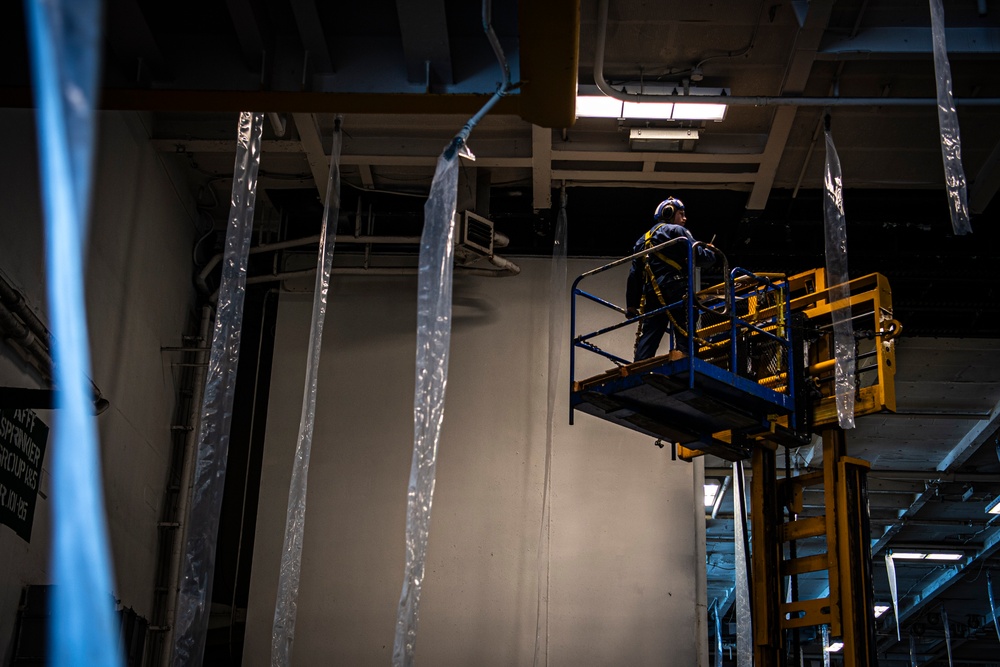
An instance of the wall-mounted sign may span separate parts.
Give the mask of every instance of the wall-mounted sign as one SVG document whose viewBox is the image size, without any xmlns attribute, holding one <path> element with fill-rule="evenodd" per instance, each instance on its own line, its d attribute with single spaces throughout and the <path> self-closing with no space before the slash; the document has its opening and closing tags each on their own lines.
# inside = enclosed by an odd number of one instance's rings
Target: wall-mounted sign
<svg viewBox="0 0 1000 667">
<path fill-rule="evenodd" d="M 31 409 L 0 410 L 0 522 L 10 527 L 26 541 L 30 541 L 34 513 L 44 455 L 49 429 Z"/>
</svg>

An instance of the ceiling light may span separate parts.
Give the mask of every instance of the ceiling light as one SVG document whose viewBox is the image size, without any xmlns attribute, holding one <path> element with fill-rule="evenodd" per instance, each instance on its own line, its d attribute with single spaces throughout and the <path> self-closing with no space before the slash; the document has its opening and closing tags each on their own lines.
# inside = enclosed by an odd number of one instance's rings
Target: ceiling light
<svg viewBox="0 0 1000 667">
<path fill-rule="evenodd" d="M 921 560 L 944 561 L 957 561 L 962 559 L 966 556 L 962 553 L 952 552 L 892 552 L 891 557 L 895 560 Z"/>
<path fill-rule="evenodd" d="M 832 643 L 827 647 L 826 646 L 825 651 L 830 652 L 837 652 L 841 651 L 844 645 L 843 641 L 837 641 Z"/>
<path fill-rule="evenodd" d="M 704 482 L 704 507 L 713 507 L 721 485 L 719 481 L 714 480 Z"/>
<path fill-rule="evenodd" d="M 717 88 L 684 87 L 673 84 L 641 84 L 635 83 L 622 86 L 625 93 L 642 93 L 641 101 L 624 101 L 604 95 L 596 86 L 579 86 L 576 101 L 576 117 L 608 118 L 644 120 L 709 120 L 720 121 L 724 119 L 728 106 L 724 104 L 683 102 L 697 96 L 724 96 L 729 94 L 729 89 Z"/>
<path fill-rule="evenodd" d="M 1000 514 L 1000 496 L 999 496 L 989 503 L 986 508 L 986 513 L 995 514 Z"/>
<path fill-rule="evenodd" d="M 576 99 L 576 113 L 577 117 L 607 118 L 622 118 L 622 111 L 623 101 L 602 95 L 596 96 L 591 95 L 585 96 L 578 95 Z"/>
<path fill-rule="evenodd" d="M 873 609 L 875 618 L 878 618 L 891 608 L 887 605 L 874 605 Z"/>
</svg>

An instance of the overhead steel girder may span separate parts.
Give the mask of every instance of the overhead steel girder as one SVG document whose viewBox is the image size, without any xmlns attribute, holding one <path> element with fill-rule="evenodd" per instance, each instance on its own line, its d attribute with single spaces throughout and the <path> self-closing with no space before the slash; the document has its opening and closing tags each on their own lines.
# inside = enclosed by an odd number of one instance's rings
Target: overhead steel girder
<svg viewBox="0 0 1000 667">
<path fill-rule="evenodd" d="M 890 27 L 868 28 L 851 37 L 836 36 L 823 40 L 815 58 L 822 60 L 896 58 L 910 56 L 932 56 L 933 50 L 932 34 L 929 28 Z M 1000 28 L 946 28 L 945 36 L 949 56 L 968 54 L 1000 56 Z"/>
<path fill-rule="evenodd" d="M 937 466 L 937 477 L 929 480 L 927 488 L 922 492 L 917 494 L 913 502 L 899 515 L 898 522 L 888 527 L 885 532 L 872 546 L 872 555 L 879 553 L 900 530 L 909 518 L 913 518 L 916 514 L 935 494 L 941 483 L 952 478 L 954 472 L 970 458 L 992 435 L 1000 425 L 1000 402 L 990 412 L 989 418 L 977 421 L 941 462 Z"/>
<path fill-rule="evenodd" d="M 407 80 L 411 83 L 422 83 L 430 90 L 432 81 L 449 85 L 453 83 L 452 69 L 446 10 L 442 0 L 424 0 L 420 3 L 409 0 L 396 0 L 396 5 L 404 55 Z"/>
<path fill-rule="evenodd" d="M 899 613 L 899 621 L 901 625 L 910 618 L 916 615 L 939 596 L 946 592 L 950 587 L 960 581 L 965 572 L 997 553 L 1000 548 L 1000 528 L 988 537 L 983 546 L 967 563 L 955 565 L 920 590 L 916 595 L 916 599 L 912 604 L 903 606 L 902 601 Z M 895 619 L 890 616 L 886 621 L 882 631 L 894 636 Z"/>
</svg>

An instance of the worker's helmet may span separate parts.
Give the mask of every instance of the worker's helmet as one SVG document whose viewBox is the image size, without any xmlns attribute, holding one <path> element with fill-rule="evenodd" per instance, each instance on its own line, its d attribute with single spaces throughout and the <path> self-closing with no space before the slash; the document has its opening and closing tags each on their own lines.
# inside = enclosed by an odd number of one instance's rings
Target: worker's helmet
<svg viewBox="0 0 1000 667">
<path fill-rule="evenodd" d="M 674 197 L 669 197 L 660 203 L 656 208 L 654 214 L 654 220 L 661 221 L 670 222 L 677 211 L 684 210 L 684 204 L 678 199 Z"/>
</svg>

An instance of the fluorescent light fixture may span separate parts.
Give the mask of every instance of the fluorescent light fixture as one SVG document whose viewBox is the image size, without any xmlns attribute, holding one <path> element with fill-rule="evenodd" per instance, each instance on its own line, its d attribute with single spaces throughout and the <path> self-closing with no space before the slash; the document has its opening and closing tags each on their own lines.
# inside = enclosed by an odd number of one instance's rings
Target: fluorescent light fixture
<svg viewBox="0 0 1000 667">
<path fill-rule="evenodd" d="M 986 513 L 995 514 L 1000 514 L 1000 496 L 999 496 L 989 503 L 986 508 Z"/>
<path fill-rule="evenodd" d="M 634 128 L 630 130 L 630 141 L 651 141 L 674 140 L 696 140 L 700 137 L 697 129 L 691 128 L 664 129 L 649 128 Z"/>
<path fill-rule="evenodd" d="M 645 101 L 643 102 L 624 102 L 622 112 L 622 118 L 629 119 L 669 120 L 673 119 L 673 111 L 676 106 L 672 103 L 653 101 Z"/>
<path fill-rule="evenodd" d="M 895 560 L 920 560 L 943 561 L 957 561 L 961 560 L 965 557 L 965 553 L 951 552 L 894 552 L 890 555 Z"/>
<path fill-rule="evenodd" d="M 717 480 L 713 480 L 704 482 L 704 507 L 713 507 L 721 485 Z"/>
<path fill-rule="evenodd" d="M 832 643 L 827 647 L 826 646 L 825 651 L 830 652 L 838 652 L 842 650 L 844 645 L 843 641 L 837 641 Z"/>
<path fill-rule="evenodd" d="M 722 121 L 725 117 L 727 105 L 723 104 L 694 104 L 676 103 L 674 107 L 672 118 L 674 120 L 703 120 Z"/>
<path fill-rule="evenodd" d="M 726 115 L 727 105 L 711 103 L 686 103 L 682 100 L 704 95 L 717 96 L 728 95 L 730 90 L 723 88 L 707 88 L 689 87 L 686 92 L 683 88 L 673 84 L 634 84 L 625 84 L 623 91 L 630 94 L 640 92 L 645 96 L 640 102 L 624 101 L 606 96 L 595 86 L 579 86 L 576 101 L 576 117 L 609 118 L 643 120 L 705 120 L 722 121 Z"/>
<path fill-rule="evenodd" d="M 874 611 L 874 617 L 878 618 L 891 608 L 887 605 L 874 605 L 873 609 Z"/>
<path fill-rule="evenodd" d="M 622 118 L 622 111 L 623 101 L 602 95 L 592 95 L 582 96 L 578 95 L 576 99 L 576 117 L 610 118 Z"/>
</svg>

